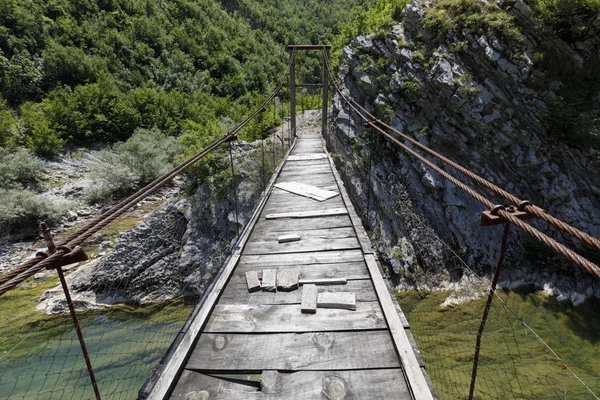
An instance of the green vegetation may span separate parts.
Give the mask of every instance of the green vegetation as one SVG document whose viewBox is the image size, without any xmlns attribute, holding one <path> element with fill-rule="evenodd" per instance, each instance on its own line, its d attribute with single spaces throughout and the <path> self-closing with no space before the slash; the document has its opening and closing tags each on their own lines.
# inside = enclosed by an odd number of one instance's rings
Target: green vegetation
<svg viewBox="0 0 600 400">
<path fill-rule="evenodd" d="M 31 155 L 28 150 L 20 148 L 13 151 L 0 147 L 0 188 L 9 189 L 21 189 L 25 187 L 34 187 L 38 185 L 41 179 L 43 162 L 36 157 Z"/>
<path fill-rule="evenodd" d="M 570 398 L 588 398 L 589 392 L 564 369 L 562 364 L 495 298 L 483 336 L 477 384 L 481 391 L 475 398 L 487 398 L 493 392 L 503 393 L 502 397 L 529 399 L 564 398 L 565 393 Z M 441 305 L 450 293 L 446 292 L 421 293 L 413 292 L 397 292 L 399 302 L 411 325 L 411 329 L 426 364 L 428 373 L 441 399 L 466 398 L 468 394 L 476 336 L 486 298 L 464 302 L 456 306 L 442 309 Z M 525 291 L 499 291 L 500 295 L 507 305 L 550 345 L 572 370 L 585 380 L 588 385 L 597 392 L 600 388 L 600 381 L 588 378 L 600 376 L 600 366 L 596 361 L 600 356 L 600 349 L 597 344 L 600 339 L 599 304 L 598 299 L 591 299 L 576 307 L 569 302 L 558 302 L 554 299 L 545 297 L 542 292 Z"/>
<path fill-rule="evenodd" d="M 480 29 L 488 34 L 497 36 L 510 46 L 513 52 L 519 49 L 524 42 L 524 38 L 513 17 L 504 10 L 500 8 L 495 1 L 487 3 L 476 0 L 439 0 L 435 6 L 427 8 L 423 24 L 424 28 L 435 34 L 440 40 L 444 38 L 448 31 L 461 32 L 468 34 L 476 34 Z"/>
<path fill-rule="evenodd" d="M 87 195 L 88 201 L 93 203 L 121 197 L 154 180 L 167 172 L 173 164 L 175 157 L 179 152 L 179 146 L 176 138 L 167 136 L 156 128 L 148 129 L 137 129 L 131 138 L 124 142 L 117 143 L 109 150 L 104 151 L 98 156 L 99 162 L 93 166 L 90 177 L 95 180 L 95 184 L 90 187 Z"/>
<path fill-rule="evenodd" d="M 363 5 L 353 8 L 346 22 L 340 25 L 340 33 L 333 39 L 333 51 L 332 62 L 336 67 L 339 66 L 339 61 L 341 53 L 344 47 L 361 34 L 371 33 L 376 37 L 382 37 L 390 31 L 392 25 L 396 22 L 400 21 L 402 12 L 404 8 L 409 2 L 409 0 L 378 0 L 375 2 L 365 2 Z"/>
<path fill-rule="evenodd" d="M 525 0 L 532 7 L 539 22 L 540 28 L 558 35 L 562 39 L 568 42 L 575 42 L 584 40 L 598 34 L 600 27 L 598 23 L 600 20 L 600 0 Z"/>
</svg>

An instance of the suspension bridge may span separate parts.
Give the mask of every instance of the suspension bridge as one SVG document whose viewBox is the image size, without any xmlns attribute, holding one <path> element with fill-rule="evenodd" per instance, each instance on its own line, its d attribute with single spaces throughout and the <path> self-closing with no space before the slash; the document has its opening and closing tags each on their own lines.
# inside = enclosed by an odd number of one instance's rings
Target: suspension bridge
<svg viewBox="0 0 600 400">
<path fill-rule="evenodd" d="M 600 278 L 600 267 L 527 223 L 527 219 L 538 218 L 575 237 L 594 249 L 600 249 L 599 240 L 551 216 L 529 201 L 520 199 L 395 129 L 364 108 L 346 93 L 330 67 L 328 46 L 289 46 L 290 60 L 287 73 L 275 90 L 259 108 L 233 130 L 188 160 L 94 219 L 56 244 L 47 228 L 42 230 L 48 249 L 0 277 L 0 297 L 44 269 L 56 269 L 67 301 L 91 385 L 97 399 L 103 398 L 93 364 L 62 267 L 88 258 L 82 247 L 90 237 L 213 151 L 236 140 L 240 130 L 274 101 L 290 76 L 290 132 L 294 140 L 265 188 L 251 217 L 237 237 L 231 254 L 179 333 L 153 376 L 138 394 L 138 398 L 227 399 L 426 399 L 441 398 L 431 381 L 408 322 L 398 304 L 327 147 L 330 136 L 328 109 L 330 83 L 340 102 L 362 119 L 366 130 L 380 135 L 423 163 L 482 204 L 486 209 L 481 216 L 481 226 L 503 225 L 504 231 L 499 256 L 469 363 L 473 367 L 467 385 L 470 399 L 489 396 L 477 379 L 481 343 L 505 254 L 510 226 L 519 228 L 596 278 Z M 296 128 L 296 55 L 300 51 L 320 51 L 323 55 L 323 102 L 321 127 Z M 511 205 L 497 205 L 449 172 L 449 167 L 508 201 Z M 599 398 L 554 352 L 555 357 L 592 398 Z"/>
</svg>

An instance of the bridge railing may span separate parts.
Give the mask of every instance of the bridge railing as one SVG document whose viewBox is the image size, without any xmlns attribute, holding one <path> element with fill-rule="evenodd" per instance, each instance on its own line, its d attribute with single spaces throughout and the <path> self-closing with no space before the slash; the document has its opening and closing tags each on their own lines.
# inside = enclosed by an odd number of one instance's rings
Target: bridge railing
<svg viewBox="0 0 600 400">
<path fill-rule="evenodd" d="M 49 228 L 42 226 L 45 243 L 35 244 L 47 248 L 0 277 L 0 399 L 30 398 L 127 399 L 143 396 L 145 382 L 159 367 L 160 361 L 176 339 L 221 264 L 234 247 L 237 239 L 266 183 L 289 147 L 292 139 L 289 123 L 273 131 L 263 139 L 251 143 L 235 142 L 249 122 L 273 104 L 282 107 L 279 95 L 288 74 L 260 107 L 231 131 L 161 177 L 72 232 L 53 238 Z M 146 217 L 149 208 L 157 208 L 162 202 L 146 198 L 159 195 L 171 185 L 172 179 L 192 167 L 210 172 L 186 199 L 190 212 L 179 209 L 178 199 L 170 200 Z M 199 231 L 196 245 L 203 247 L 205 257 L 182 264 L 178 259 L 185 251 L 187 226 Z M 102 246 L 115 247 L 104 258 Z M 119 235 L 120 230 L 132 228 L 127 234 Z"/>
<path fill-rule="evenodd" d="M 436 254 L 419 254 L 419 249 L 414 249 L 418 260 L 428 259 L 444 265 L 454 277 L 457 284 L 449 286 L 446 291 L 433 291 L 426 284 L 412 291 L 397 292 L 398 299 L 405 313 L 428 373 L 441 399 L 478 398 L 598 398 L 600 381 L 597 368 L 590 365 L 598 354 L 589 340 L 594 340 L 594 301 L 571 309 L 539 292 L 499 290 L 497 286 L 506 252 L 511 225 L 528 233 L 533 241 L 562 256 L 596 279 L 600 279 L 600 267 L 524 221 L 536 218 L 579 240 L 591 249 L 600 250 L 600 240 L 548 214 L 530 202 L 520 199 L 394 128 L 377 117 L 352 98 L 339 82 L 326 57 L 326 62 L 336 98 L 345 114 L 364 123 L 364 128 L 350 136 L 363 135 L 360 139 L 366 148 L 362 154 L 368 154 L 365 164 L 366 199 L 358 207 L 363 210 L 366 226 L 373 227 L 370 220 L 373 208 L 385 211 L 385 217 L 397 219 L 407 230 L 413 242 L 427 241 L 426 249 L 434 249 Z M 483 226 L 502 225 L 504 230 L 501 243 L 490 245 L 499 247 L 499 257 L 492 280 L 478 275 L 462 256 L 436 234 L 407 196 L 408 184 L 383 182 L 372 170 L 375 135 L 396 146 L 434 171 L 483 205 L 482 222 Z M 447 171 L 456 170 L 465 178 L 509 202 L 513 206 L 499 206 Z M 326 136 L 333 148 L 349 148 L 343 135 L 335 135 L 330 131 Z M 435 272 L 418 269 L 412 273 L 421 274 L 419 281 L 436 280 Z M 389 203 L 372 195 L 375 190 L 388 192 Z M 562 355 L 554 348 L 560 346 Z M 589 350 L 579 351 L 574 346 Z"/>
</svg>

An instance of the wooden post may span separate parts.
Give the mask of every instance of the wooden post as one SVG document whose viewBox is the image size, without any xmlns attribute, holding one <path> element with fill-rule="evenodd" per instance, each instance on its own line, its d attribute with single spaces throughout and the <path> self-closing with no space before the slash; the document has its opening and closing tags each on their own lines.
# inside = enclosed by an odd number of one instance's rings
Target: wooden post
<svg viewBox="0 0 600 400">
<path fill-rule="evenodd" d="M 329 48 L 325 46 L 323 48 L 323 77 L 322 100 L 322 134 L 324 138 L 327 131 L 327 124 L 328 102 L 328 76 L 327 63 L 326 61 L 329 57 Z"/>
</svg>

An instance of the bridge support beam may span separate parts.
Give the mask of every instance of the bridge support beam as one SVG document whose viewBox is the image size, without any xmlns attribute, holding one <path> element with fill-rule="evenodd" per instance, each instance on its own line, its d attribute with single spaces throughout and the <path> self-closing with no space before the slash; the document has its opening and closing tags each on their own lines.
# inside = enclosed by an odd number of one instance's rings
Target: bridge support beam
<svg viewBox="0 0 600 400">
<path fill-rule="evenodd" d="M 288 50 L 291 56 L 297 51 L 312 51 L 319 50 L 323 52 L 323 71 L 322 94 L 322 134 L 325 135 L 327 127 L 328 97 L 328 73 L 326 60 L 329 56 L 329 53 L 331 46 L 327 45 L 289 45 Z M 291 131 L 293 136 L 296 137 L 296 87 L 313 86 L 319 86 L 321 85 L 303 84 L 297 85 L 295 67 L 296 62 L 294 58 L 290 65 L 290 79 L 289 83 L 290 91 L 290 117 Z"/>
</svg>

